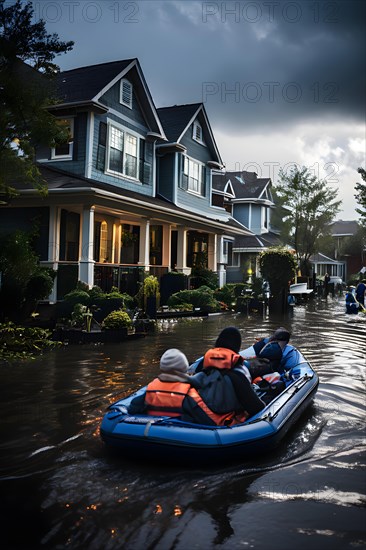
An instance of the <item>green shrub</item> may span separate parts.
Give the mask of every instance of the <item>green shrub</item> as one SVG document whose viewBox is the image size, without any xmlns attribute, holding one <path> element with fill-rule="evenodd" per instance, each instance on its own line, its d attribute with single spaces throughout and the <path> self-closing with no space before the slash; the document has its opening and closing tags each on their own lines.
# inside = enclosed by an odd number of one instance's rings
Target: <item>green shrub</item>
<svg viewBox="0 0 366 550">
<path fill-rule="evenodd" d="M 129 328 L 132 326 L 132 322 L 127 312 L 120 310 L 116 310 L 107 315 L 103 322 L 103 328 L 108 329 L 112 329 L 117 330 L 123 328 Z"/>
<path fill-rule="evenodd" d="M 85 305 L 89 305 L 90 299 L 89 293 L 84 290 L 79 290 L 75 289 L 64 296 L 64 300 L 68 302 L 72 307 L 76 305 L 78 303 Z"/>
<path fill-rule="evenodd" d="M 212 289 L 207 289 L 207 287 L 202 287 L 195 290 L 187 290 L 181 291 L 172 295 L 168 300 L 168 306 L 173 308 L 181 306 L 183 304 L 192 304 L 194 308 L 199 308 L 203 311 L 207 312 L 218 311 L 220 310 L 220 305 L 218 301 L 214 298 Z"/>
<path fill-rule="evenodd" d="M 218 287 L 218 278 L 216 273 L 206 268 L 198 267 L 194 267 L 192 270 L 191 275 L 194 280 L 195 285 L 197 289 L 203 287 L 201 286 L 206 286 L 214 290 Z"/>
<path fill-rule="evenodd" d="M 51 340 L 51 332 L 41 328 L 36 328 L 18 326 L 11 322 L 0 324 L 0 361 L 13 361 L 23 359 L 33 359 L 35 355 L 46 349 L 52 349 L 60 343 Z"/>
</svg>

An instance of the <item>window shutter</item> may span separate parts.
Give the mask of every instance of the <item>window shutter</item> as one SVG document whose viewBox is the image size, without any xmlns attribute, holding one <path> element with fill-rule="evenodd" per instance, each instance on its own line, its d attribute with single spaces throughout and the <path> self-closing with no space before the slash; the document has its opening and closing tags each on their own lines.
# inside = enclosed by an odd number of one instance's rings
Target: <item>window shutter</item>
<svg viewBox="0 0 366 550">
<path fill-rule="evenodd" d="M 183 154 L 179 154 L 178 157 L 178 175 L 179 173 L 178 181 L 178 187 L 184 190 L 188 190 L 188 176 L 189 175 L 184 172 L 185 166 L 185 158 Z"/>
<path fill-rule="evenodd" d="M 202 196 L 206 196 L 206 168 L 203 164 L 202 167 L 202 179 L 201 192 Z"/>
<path fill-rule="evenodd" d="M 153 154 L 153 144 L 142 139 L 140 139 L 139 164 L 139 178 L 142 183 L 148 185 L 152 183 L 152 176 Z"/>
<path fill-rule="evenodd" d="M 97 157 L 96 168 L 102 171 L 106 170 L 105 169 L 106 144 L 107 138 L 107 124 L 102 122 L 99 125 L 99 133 L 98 140 Z"/>
</svg>

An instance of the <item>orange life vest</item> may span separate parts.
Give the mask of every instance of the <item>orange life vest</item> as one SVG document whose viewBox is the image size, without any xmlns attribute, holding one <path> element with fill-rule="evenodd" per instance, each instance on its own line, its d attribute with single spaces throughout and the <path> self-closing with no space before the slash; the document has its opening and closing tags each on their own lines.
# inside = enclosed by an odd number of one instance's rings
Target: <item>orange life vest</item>
<svg viewBox="0 0 366 550">
<path fill-rule="evenodd" d="M 181 382 L 163 382 L 157 378 L 148 384 L 146 391 L 145 400 L 148 415 L 176 417 L 180 417 L 182 414 L 182 404 L 185 397 L 188 393 L 190 389 L 190 384 Z"/>
<path fill-rule="evenodd" d="M 248 418 L 248 414 L 244 412 L 239 414 L 233 411 L 228 413 L 222 414 L 218 414 L 212 411 L 205 403 L 195 388 L 191 388 L 189 392 L 189 396 L 192 397 L 197 404 L 216 425 L 221 426 L 229 426 L 240 423 L 244 422 Z"/>
<path fill-rule="evenodd" d="M 229 349 L 225 348 L 214 348 L 209 350 L 208 350 L 204 356 L 203 367 L 204 368 L 212 367 L 220 369 L 230 369 L 235 366 L 239 361 L 240 365 L 243 361 L 243 357 Z"/>
</svg>

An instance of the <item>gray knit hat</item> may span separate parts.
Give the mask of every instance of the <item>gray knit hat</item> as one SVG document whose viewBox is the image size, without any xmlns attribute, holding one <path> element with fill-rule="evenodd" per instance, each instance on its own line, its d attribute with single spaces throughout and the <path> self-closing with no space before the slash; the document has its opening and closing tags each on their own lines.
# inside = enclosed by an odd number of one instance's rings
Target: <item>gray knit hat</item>
<svg viewBox="0 0 366 550">
<path fill-rule="evenodd" d="M 187 372 L 189 365 L 188 360 L 184 353 L 177 349 L 171 348 L 164 352 L 165 353 L 161 356 L 160 363 L 160 370 L 164 372 L 176 371 L 183 372 Z"/>
</svg>

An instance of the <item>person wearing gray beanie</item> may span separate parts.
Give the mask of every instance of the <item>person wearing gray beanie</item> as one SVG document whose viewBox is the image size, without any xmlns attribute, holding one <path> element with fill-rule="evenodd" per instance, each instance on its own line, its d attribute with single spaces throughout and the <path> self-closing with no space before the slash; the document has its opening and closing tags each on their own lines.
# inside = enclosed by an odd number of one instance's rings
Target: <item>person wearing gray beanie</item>
<svg viewBox="0 0 366 550">
<path fill-rule="evenodd" d="M 161 357 L 160 362 L 160 372 L 158 376 L 149 383 L 144 394 L 136 397 L 131 401 L 128 410 L 130 414 L 145 414 L 157 416 L 182 417 L 182 412 L 183 402 L 190 389 L 190 378 L 187 373 L 189 366 L 188 360 L 184 353 L 174 347 L 165 351 Z"/>
</svg>

